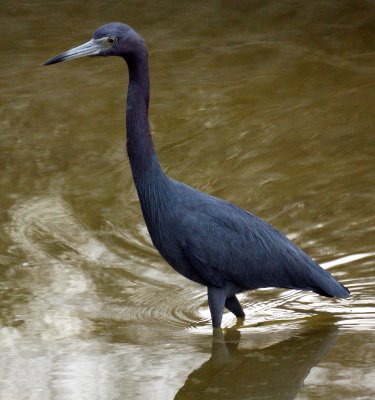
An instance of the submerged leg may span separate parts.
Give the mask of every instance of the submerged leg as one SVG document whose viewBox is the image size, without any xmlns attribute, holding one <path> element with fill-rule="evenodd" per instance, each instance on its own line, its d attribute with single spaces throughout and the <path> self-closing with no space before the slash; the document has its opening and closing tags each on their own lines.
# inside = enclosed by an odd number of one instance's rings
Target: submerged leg
<svg viewBox="0 0 375 400">
<path fill-rule="evenodd" d="M 224 309 L 224 305 L 226 301 L 226 292 L 225 288 L 221 288 L 212 286 L 208 286 L 208 303 L 211 315 L 212 323 L 213 327 L 220 328 Z"/>
<path fill-rule="evenodd" d="M 235 295 L 232 296 L 227 298 L 225 302 L 225 307 L 231 312 L 238 318 L 245 318 L 245 314 L 240 303 Z"/>
</svg>

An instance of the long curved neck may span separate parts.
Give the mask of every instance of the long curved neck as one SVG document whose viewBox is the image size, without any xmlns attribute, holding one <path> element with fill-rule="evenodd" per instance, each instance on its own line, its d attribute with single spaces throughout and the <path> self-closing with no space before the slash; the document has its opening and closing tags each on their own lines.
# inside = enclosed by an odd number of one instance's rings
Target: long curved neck
<svg viewBox="0 0 375 400">
<path fill-rule="evenodd" d="M 149 97 L 150 93 L 149 72 L 147 53 L 147 49 L 140 46 L 138 51 L 126 58 L 129 72 L 129 82 L 127 98 L 126 117 L 127 145 L 127 150 L 133 174 L 135 178 L 150 168 L 155 153 L 150 131 L 148 117 Z"/>
<path fill-rule="evenodd" d="M 128 66 L 129 74 L 129 84 L 127 98 L 126 116 L 127 150 L 134 180 L 146 222 L 149 226 L 149 220 L 156 213 L 151 204 L 160 204 L 164 202 L 160 199 L 165 195 L 168 184 L 168 179 L 162 170 L 155 152 L 150 130 L 148 118 L 149 97 L 150 93 L 149 71 L 147 50 L 143 43 L 139 43 L 138 50 L 125 58 Z"/>
</svg>

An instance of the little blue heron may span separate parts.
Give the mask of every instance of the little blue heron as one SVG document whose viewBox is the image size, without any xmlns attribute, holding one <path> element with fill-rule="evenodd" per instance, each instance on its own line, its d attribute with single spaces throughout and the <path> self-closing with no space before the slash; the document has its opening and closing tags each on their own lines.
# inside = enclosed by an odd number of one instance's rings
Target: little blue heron
<svg viewBox="0 0 375 400">
<path fill-rule="evenodd" d="M 123 58 L 127 64 L 129 76 L 126 110 L 127 153 L 145 221 L 154 246 L 173 268 L 188 279 L 207 287 L 208 301 L 213 327 L 221 327 L 224 306 L 238 318 L 244 318 L 245 314 L 235 294 L 254 289 L 272 287 L 312 291 L 323 296 L 345 298 L 349 296 L 349 290 L 339 283 L 285 236 L 270 225 L 242 208 L 220 199 L 194 189 L 169 177 L 163 172 L 155 152 L 150 130 L 148 116 L 150 87 L 149 76 L 148 53 L 144 40 L 130 26 L 120 23 L 109 23 L 97 29 L 90 41 L 47 60 L 46 65 L 85 56 L 118 56 Z"/>
</svg>

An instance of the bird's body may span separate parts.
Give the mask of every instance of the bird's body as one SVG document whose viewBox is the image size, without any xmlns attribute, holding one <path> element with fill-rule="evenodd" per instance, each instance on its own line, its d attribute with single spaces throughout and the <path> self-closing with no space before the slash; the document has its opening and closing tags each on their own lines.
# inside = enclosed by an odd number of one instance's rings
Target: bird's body
<svg viewBox="0 0 375 400">
<path fill-rule="evenodd" d="M 214 327 L 220 327 L 224 306 L 238 317 L 244 317 L 244 313 L 235 295 L 246 290 L 269 287 L 275 287 L 313 291 L 324 296 L 343 298 L 349 296 L 349 291 L 318 265 L 286 237 L 270 225 L 248 212 L 228 202 L 194 189 L 167 176 L 161 168 L 154 149 L 148 122 L 148 112 L 150 89 L 147 50 L 143 40 L 136 32 L 126 25 L 118 23 L 106 24 L 97 30 L 92 41 L 53 58 L 45 64 L 50 64 L 85 55 L 116 55 L 124 58 L 127 63 L 129 72 L 129 84 L 127 100 L 126 125 L 127 129 L 127 151 L 144 218 L 153 243 L 160 253 L 173 268 L 187 278 L 208 287 L 208 300 Z"/>
</svg>

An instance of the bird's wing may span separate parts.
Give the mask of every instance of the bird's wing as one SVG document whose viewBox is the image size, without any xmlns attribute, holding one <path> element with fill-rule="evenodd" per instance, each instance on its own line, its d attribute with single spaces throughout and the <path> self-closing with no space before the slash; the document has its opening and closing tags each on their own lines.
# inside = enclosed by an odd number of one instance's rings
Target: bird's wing
<svg viewBox="0 0 375 400">
<path fill-rule="evenodd" d="M 189 263 L 201 276 L 205 282 L 217 286 L 223 286 L 226 280 L 230 281 L 241 287 L 248 289 L 267 287 L 297 288 L 302 289 L 315 290 L 315 281 L 322 278 L 321 274 L 327 274 L 301 250 L 273 227 L 250 213 L 232 204 L 213 197 L 202 194 L 201 201 L 184 206 L 184 217 L 181 222 L 181 236 L 180 244 Z"/>
<path fill-rule="evenodd" d="M 232 204 L 217 198 L 195 190 L 183 184 L 176 183 L 176 193 L 174 200 L 173 241 L 177 242 L 185 259 L 185 263 L 191 266 L 201 277 L 203 281 L 210 285 L 221 286 L 227 281 L 231 282 L 244 289 L 251 289 L 271 287 L 310 290 L 325 296 L 344 298 L 349 295 L 349 291 L 339 283 L 285 236 L 270 225 L 252 214 Z"/>
</svg>

